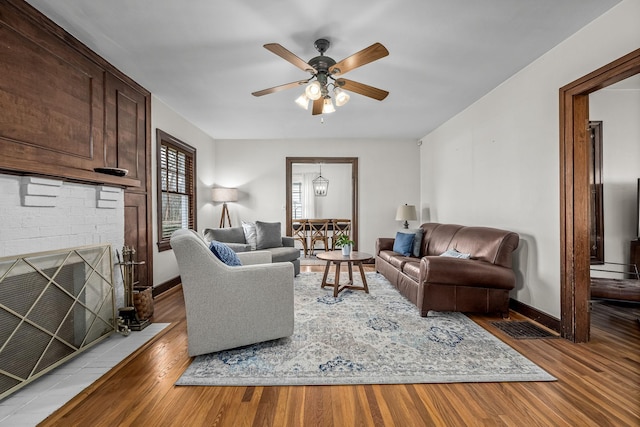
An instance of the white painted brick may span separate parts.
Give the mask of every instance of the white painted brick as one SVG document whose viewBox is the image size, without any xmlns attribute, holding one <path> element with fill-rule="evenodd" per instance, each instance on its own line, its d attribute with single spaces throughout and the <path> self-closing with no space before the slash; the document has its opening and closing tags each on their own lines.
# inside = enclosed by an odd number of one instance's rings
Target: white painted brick
<svg viewBox="0 0 640 427">
<path fill-rule="evenodd" d="M 101 209 L 115 209 L 118 205 L 117 201 L 113 200 L 98 200 L 97 203 L 97 207 Z"/>
<path fill-rule="evenodd" d="M 25 195 L 23 198 L 23 206 L 28 206 L 49 207 L 53 207 L 57 206 L 58 201 L 58 197 L 33 196 Z"/>
<path fill-rule="evenodd" d="M 121 189 L 117 187 L 101 186 L 102 187 L 98 187 L 100 191 L 117 193 L 121 193 L 122 190 Z"/>
<path fill-rule="evenodd" d="M 28 184 L 23 186 L 23 190 L 25 195 L 36 196 L 43 196 L 56 197 L 60 195 L 61 190 L 59 186 L 55 186 L 35 184 Z"/>
<path fill-rule="evenodd" d="M 57 206 L 41 207 L 42 203 L 35 206 L 22 206 L 21 193 L 26 192 L 23 183 L 39 185 L 44 185 L 40 180 L 23 181 L 21 177 L 0 174 L 0 256 L 9 256 L 95 244 L 111 243 L 118 247 L 122 247 L 124 240 L 124 213 L 123 190 L 118 188 L 109 192 L 118 195 L 118 200 L 109 200 L 116 203 L 116 208 L 102 209 L 96 207 L 96 195 L 105 186 L 97 186 L 64 182 L 60 181 L 59 197 L 50 197 L 57 200 Z"/>
<path fill-rule="evenodd" d="M 23 177 L 23 182 L 26 183 L 30 183 L 51 186 L 55 186 L 60 187 L 63 185 L 63 181 L 45 178 L 37 177 Z"/>
<path fill-rule="evenodd" d="M 99 191 L 98 194 L 98 199 L 101 200 L 112 200 L 116 201 L 120 199 L 120 194 L 116 192 L 103 191 Z"/>
</svg>

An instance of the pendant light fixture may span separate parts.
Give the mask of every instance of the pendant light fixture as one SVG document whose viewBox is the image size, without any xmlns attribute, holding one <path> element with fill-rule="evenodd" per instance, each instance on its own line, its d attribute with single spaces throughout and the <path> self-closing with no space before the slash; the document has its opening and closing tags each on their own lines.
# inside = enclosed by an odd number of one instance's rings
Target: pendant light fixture
<svg viewBox="0 0 640 427">
<path fill-rule="evenodd" d="M 314 191 L 314 195 L 318 197 L 323 197 L 327 196 L 329 180 L 322 176 L 321 167 L 320 163 L 320 172 L 318 177 L 312 181 Z"/>
</svg>

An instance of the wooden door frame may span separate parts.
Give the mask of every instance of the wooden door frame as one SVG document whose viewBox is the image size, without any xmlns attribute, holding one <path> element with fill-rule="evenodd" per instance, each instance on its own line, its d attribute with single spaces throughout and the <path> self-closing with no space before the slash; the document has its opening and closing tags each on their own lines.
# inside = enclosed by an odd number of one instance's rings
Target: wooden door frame
<svg viewBox="0 0 640 427">
<path fill-rule="evenodd" d="M 292 168 L 294 163 L 317 164 L 347 164 L 351 165 L 351 174 L 352 206 L 351 219 L 352 223 L 351 232 L 351 239 L 355 242 L 354 246 L 354 250 L 358 250 L 358 245 L 359 237 L 358 232 L 359 214 L 358 207 L 359 203 L 358 186 L 358 157 L 286 157 L 286 186 L 285 190 L 286 198 L 286 236 L 292 236 L 292 196 L 291 192 L 292 180 Z"/>
<path fill-rule="evenodd" d="M 616 83 L 640 72 L 640 48 L 559 89 L 560 113 L 560 215 L 561 285 L 561 333 L 563 337 L 575 342 L 585 342 L 589 341 L 590 325 L 589 299 L 590 269 L 589 226 L 589 145 L 588 141 L 589 103 L 589 94 L 598 90 Z"/>
</svg>

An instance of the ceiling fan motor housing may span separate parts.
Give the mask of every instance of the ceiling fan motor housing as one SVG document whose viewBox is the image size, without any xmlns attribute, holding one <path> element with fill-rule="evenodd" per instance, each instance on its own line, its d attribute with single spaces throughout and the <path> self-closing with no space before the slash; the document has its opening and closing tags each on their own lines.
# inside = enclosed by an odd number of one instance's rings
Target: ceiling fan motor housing
<svg viewBox="0 0 640 427">
<path fill-rule="evenodd" d="M 314 46 L 318 52 L 322 55 L 327 51 L 330 45 L 330 44 L 329 40 L 322 38 L 315 41 Z"/>
</svg>

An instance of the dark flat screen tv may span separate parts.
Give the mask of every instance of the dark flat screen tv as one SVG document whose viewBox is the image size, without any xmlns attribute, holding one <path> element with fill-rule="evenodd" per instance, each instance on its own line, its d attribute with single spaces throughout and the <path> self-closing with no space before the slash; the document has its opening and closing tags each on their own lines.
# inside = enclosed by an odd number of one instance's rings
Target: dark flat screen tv
<svg viewBox="0 0 640 427">
<path fill-rule="evenodd" d="M 640 178 L 638 178 L 637 192 L 636 207 L 636 214 L 637 236 L 637 240 L 640 240 Z"/>
</svg>

